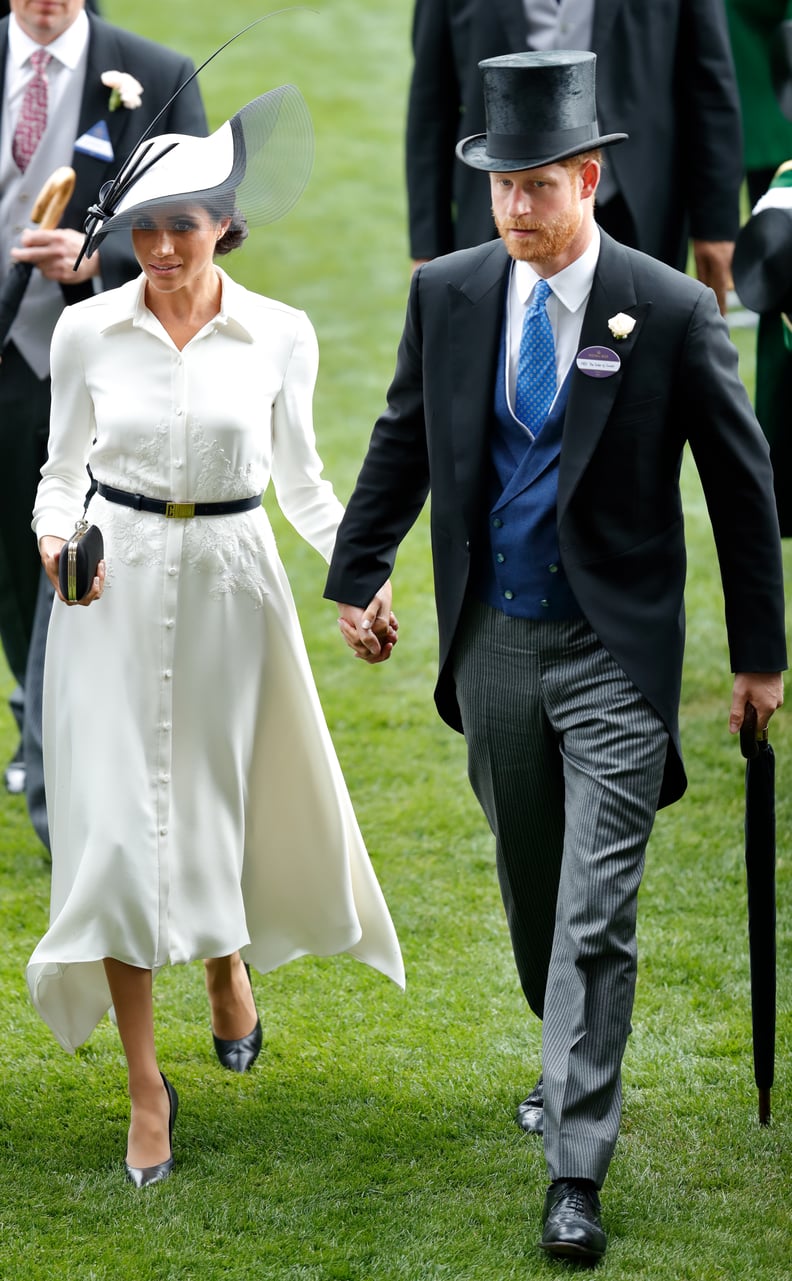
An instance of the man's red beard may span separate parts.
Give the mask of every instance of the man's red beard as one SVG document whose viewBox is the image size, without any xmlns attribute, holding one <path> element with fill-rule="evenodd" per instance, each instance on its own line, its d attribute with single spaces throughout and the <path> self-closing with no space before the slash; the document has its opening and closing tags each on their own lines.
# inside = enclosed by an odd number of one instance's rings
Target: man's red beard
<svg viewBox="0 0 792 1281">
<path fill-rule="evenodd" d="M 567 248 L 579 230 L 582 217 L 580 205 L 576 204 L 551 219 L 543 221 L 534 221 L 529 218 L 499 220 L 494 214 L 497 228 L 506 245 L 511 256 L 516 259 L 533 262 L 542 262 L 555 259 Z M 533 236 L 515 241 L 507 235 L 510 229 L 529 230 L 534 232 Z"/>
</svg>

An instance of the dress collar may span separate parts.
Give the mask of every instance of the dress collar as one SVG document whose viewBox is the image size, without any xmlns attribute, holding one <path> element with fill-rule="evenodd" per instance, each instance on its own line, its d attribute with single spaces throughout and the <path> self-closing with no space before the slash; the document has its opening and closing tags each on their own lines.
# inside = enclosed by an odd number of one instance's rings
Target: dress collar
<svg viewBox="0 0 792 1281">
<path fill-rule="evenodd" d="M 116 290 L 100 295 L 106 306 L 106 315 L 101 326 L 102 334 L 115 327 L 127 325 L 152 331 L 156 328 L 159 333 L 161 329 L 144 301 L 146 278 L 142 272 L 139 277 Z M 220 309 L 206 327 L 223 327 L 230 336 L 249 342 L 254 341 L 248 292 L 221 269 L 216 267 L 222 286 Z"/>
</svg>

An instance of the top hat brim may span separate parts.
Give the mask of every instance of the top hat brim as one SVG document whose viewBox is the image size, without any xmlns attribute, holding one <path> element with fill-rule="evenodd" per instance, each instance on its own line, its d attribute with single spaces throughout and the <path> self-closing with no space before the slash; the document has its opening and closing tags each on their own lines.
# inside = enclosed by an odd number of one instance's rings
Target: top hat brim
<svg viewBox="0 0 792 1281">
<path fill-rule="evenodd" d="M 552 150 L 526 155 L 504 157 L 491 154 L 488 148 L 488 134 L 476 134 L 461 140 L 456 147 L 456 156 L 470 167 L 490 172 L 513 172 L 542 167 L 576 155 L 595 150 L 624 141 L 630 136 L 622 132 L 594 137 L 559 150 Z"/>
<path fill-rule="evenodd" d="M 792 308 L 792 209 L 770 207 L 752 216 L 739 232 L 735 246 L 732 268 L 735 289 L 740 300 L 745 307 L 758 313 L 789 312 Z"/>
</svg>

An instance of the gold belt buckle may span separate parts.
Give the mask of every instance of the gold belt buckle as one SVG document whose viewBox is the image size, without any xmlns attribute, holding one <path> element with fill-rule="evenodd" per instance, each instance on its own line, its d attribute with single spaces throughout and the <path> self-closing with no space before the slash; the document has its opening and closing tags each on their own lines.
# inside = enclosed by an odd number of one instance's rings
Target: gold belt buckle
<svg viewBox="0 0 792 1281">
<path fill-rule="evenodd" d="M 193 517 L 195 514 L 195 503 L 179 503 L 167 501 L 165 513 L 166 518 L 184 519 Z"/>
</svg>

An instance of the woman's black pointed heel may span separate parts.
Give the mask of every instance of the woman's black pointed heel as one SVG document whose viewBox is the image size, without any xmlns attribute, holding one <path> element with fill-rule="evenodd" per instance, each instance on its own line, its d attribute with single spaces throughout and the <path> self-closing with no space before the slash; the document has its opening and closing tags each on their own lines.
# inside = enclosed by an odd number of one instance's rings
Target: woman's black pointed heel
<svg viewBox="0 0 792 1281">
<path fill-rule="evenodd" d="M 253 1066 L 261 1050 L 263 1037 L 261 1024 L 258 1014 L 256 1024 L 252 1032 L 241 1038 L 226 1041 L 213 1033 L 214 1048 L 221 1066 L 238 1073 L 243 1073 Z M 249 965 L 245 963 L 246 972 L 252 988 Z"/>
<path fill-rule="evenodd" d="M 142 1188 L 166 1179 L 170 1174 L 174 1166 L 173 1149 L 173 1132 L 178 1106 L 178 1095 L 163 1073 L 160 1073 L 169 1101 L 169 1134 L 170 1156 L 166 1161 L 152 1166 L 140 1168 L 132 1167 L 125 1161 L 126 1178 L 137 1188 Z"/>
</svg>

